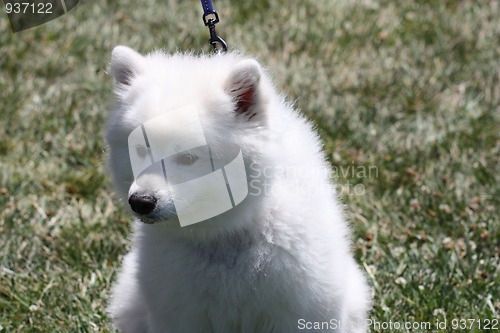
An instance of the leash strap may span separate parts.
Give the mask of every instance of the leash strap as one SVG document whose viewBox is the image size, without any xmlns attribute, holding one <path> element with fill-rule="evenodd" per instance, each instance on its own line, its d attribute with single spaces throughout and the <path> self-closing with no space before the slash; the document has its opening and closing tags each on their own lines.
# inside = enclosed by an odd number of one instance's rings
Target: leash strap
<svg viewBox="0 0 500 333">
<path fill-rule="evenodd" d="M 202 5 L 204 12 L 204 16 L 207 15 L 215 13 L 214 9 L 213 8 L 213 4 L 212 6 L 211 0 L 201 0 Z"/>
<path fill-rule="evenodd" d="M 221 37 L 217 35 L 215 28 L 215 24 L 219 22 L 219 17 L 217 13 L 213 8 L 211 0 L 201 0 L 202 7 L 204 12 L 203 16 L 202 16 L 204 24 L 209 28 L 210 33 L 210 37 L 209 44 L 213 46 L 214 53 L 227 52 L 227 44 Z"/>
</svg>

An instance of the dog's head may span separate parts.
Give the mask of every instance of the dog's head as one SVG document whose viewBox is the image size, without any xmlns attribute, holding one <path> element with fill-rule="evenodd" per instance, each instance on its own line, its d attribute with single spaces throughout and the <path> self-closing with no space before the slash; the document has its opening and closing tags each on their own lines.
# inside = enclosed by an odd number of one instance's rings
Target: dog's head
<svg viewBox="0 0 500 333">
<path fill-rule="evenodd" d="M 116 96 L 115 106 L 108 127 L 109 163 L 118 193 L 136 216 L 146 223 L 166 222 L 173 225 L 186 225 L 227 215 L 248 201 L 246 184 L 253 169 L 250 164 L 257 162 L 262 157 L 266 139 L 268 90 L 262 85 L 269 85 L 258 62 L 235 54 L 198 57 L 180 54 L 168 55 L 158 52 L 143 56 L 130 48 L 119 46 L 113 50 L 111 64 Z"/>
</svg>

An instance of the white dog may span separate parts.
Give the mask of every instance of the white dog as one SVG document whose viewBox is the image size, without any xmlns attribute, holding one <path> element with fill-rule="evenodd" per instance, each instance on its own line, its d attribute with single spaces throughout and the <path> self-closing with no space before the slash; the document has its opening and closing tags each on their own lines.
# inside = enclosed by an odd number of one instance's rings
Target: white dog
<svg viewBox="0 0 500 333">
<path fill-rule="evenodd" d="M 116 103 L 109 124 L 107 139 L 110 149 L 110 166 L 118 193 L 137 218 L 134 227 L 131 252 L 126 256 L 115 286 L 109 310 L 118 328 L 123 332 L 188 333 L 213 333 L 324 332 L 366 332 L 365 320 L 370 304 L 369 288 L 350 251 L 349 230 L 329 177 L 330 169 L 321 150 L 321 143 L 311 125 L 276 92 L 269 78 L 256 61 L 233 53 L 212 56 L 170 55 L 158 52 L 143 56 L 128 47 L 118 46 L 112 52 L 112 72 L 115 81 Z M 226 187 L 215 194 L 212 185 L 193 187 L 189 193 L 169 183 L 172 179 L 165 166 L 173 166 L 177 185 L 195 178 L 211 163 L 213 172 L 224 169 L 213 165 L 228 156 L 229 147 L 240 149 L 244 182 L 240 195 L 233 190 L 232 207 L 203 221 L 190 220 L 187 226 L 181 226 L 186 214 L 201 216 L 227 198 Z M 169 158 L 162 159 L 163 174 L 159 168 L 134 167 L 134 158 L 144 158 L 155 153 L 152 146 L 135 144 L 132 133 L 139 133 L 139 141 L 154 125 L 161 140 L 161 150 L 173 152 Z M 210 151 L 208 156 L 205 148 L 182 153 L 182 146 L 200 132 L 192 130 L 200 124 Z M 224 181 L 228 192 L 231 182 L 227 166 Z"/>
</svg>

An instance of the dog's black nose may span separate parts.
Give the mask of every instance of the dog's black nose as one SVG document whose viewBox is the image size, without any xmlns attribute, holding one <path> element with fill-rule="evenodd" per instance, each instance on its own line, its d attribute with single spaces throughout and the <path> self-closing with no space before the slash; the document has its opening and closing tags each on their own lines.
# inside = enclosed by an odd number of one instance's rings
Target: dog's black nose
<svg viewBox="0 0 500 333">
<path fill-rule="evenodd" d="M 155 197 L 148 195 L 142 195 L 132 194 L 129 198 L 129 203 L 133 211 L 141 215 L 146 215 L 152 212 L 156 205 L 157 200 Z"/>
</svg>

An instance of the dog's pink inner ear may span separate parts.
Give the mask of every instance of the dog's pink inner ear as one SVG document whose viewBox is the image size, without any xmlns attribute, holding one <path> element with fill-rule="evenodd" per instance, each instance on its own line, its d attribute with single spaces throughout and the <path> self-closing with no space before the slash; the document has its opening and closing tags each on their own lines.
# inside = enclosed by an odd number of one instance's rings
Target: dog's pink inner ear
<svg viewBox="0 0 500 333">
<path fill-rule="evenodd" d="M 238 89 L 232 90 L 231 93 L 233 95 L 236 102 L 236 109 L 237 113 L 247 113 L 251 107 L 253 103 L 255 94 L 256 87 L 251 85 L 252 86 L 243 86 Z"/>
<path fill-rule="evenodd" d="M 235 103 L 236 107 L 235 111 L 239 114 L 244 114 L 251 118 L 256 115 L 255 107 L 258 101 L 258 90 L 261 73 L 260 65 L 254 59 L 248 59 L 240 62 L 233 71 L 228 81 L 226 88 L 226 92 L 231 96 Z"/>
</svg>

